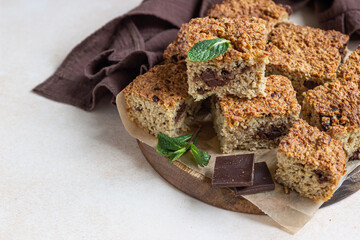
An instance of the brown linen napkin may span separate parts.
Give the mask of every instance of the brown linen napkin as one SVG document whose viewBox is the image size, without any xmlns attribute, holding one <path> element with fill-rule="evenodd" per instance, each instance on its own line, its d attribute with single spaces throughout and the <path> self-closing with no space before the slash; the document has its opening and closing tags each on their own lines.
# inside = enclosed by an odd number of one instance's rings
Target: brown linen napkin
<svg viewBox="0 0 360 240">
<path fill-rule="evenodd" d="M 328 30 L 333 29 L 352 36 L 357 38 L 360 37 L 360 0 L 273 0 L 279 4 L 283 4 L 292 6 L 293 12 L 303 7 L 309 3 L 315 6 L 316 14 L 321 27 Z"/>
<path fill-rule="evenodd" d="M 214 4 L 222 2 L 219 0 L 144 0 L 140 5 L 128 13 L 111 21 L 91 35 L 73 49 L 53 75 L 33 89 L 34 92 L 53 100 L 73 105 L 86 110 L 92 110 L 100 99 L 106 94 L 110 93 L 115 96 L 138 75 L 150 68 L 161 61 L 163 52 L 167 45 L 174 40 L 181 25 L 196 16 L 204 16 L 209 8 Z"/>
<path fill-rule="evenodd" d="M 315 8 L 319 22 L 324 29 L 334 29 L 341 32 L 352 36 L 353 37 L 360 38 L 360 0 L 343 0 L 323 1 L 317 0 L 315 3 Z"/>
<path fill-rule="evenodd" d="M 140 5 L 128 13 L 112 20 L 87 38 L 73 49 L 58 68 L 55 73 L 44 82 L 34 88 L 34 92 L 50 99 L 79 107 L 85 110 L 93 110 L 96 104 L 104 95 L 109 94 L 115 96 L 138 75 L 162 61 L 162 54 L 167 45 L 174 40 L 181 25 L 194 17 L 204 17 L 208 9 L 215 4 L 223 0 L 144 0 Z M 319 19 L 325 28 L 333 28 L 348 33 L 359 34 L 360 24 L 360 0 L 335 0 L 327 4 L 320 4 L 320 0 L 315 2 L 319 15 Z M 307 4 L 311 0 L 274 0 L 278 3 L 291 5 L 295 10 Z"/>
</svg>

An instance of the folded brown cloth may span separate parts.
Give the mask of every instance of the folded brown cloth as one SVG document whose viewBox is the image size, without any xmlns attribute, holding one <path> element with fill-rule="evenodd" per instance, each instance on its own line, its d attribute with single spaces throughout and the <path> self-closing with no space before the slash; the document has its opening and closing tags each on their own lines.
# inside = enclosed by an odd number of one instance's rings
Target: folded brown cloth
<svg viewBox="0 0 360 240">
<path fill-rule="evenodd" d="M 163 52 L 167 45 L 174 40 L 181 25 L 194 17 L 203 17 L 211 6 L 223 0 L 144 0 L 139 6 L 128 13 L 111 21 L 91 35 L 73 49 L 53 75 L 32 90 L 35 92 L 50 99 L 76 106 L 86 110 L 92 110 L 100 99 L 107 94 L 115 96 L 138 75 L 144 72 L 161 61 Z M 360 0 L 335 0 L 330 4 L 320 4 L 320 0 L 315 2 L 320 21 L 326 29 L 334 28 L 345 33 L 359 34 L 360 24 Z M 277 0 L 276 2 L 288 4 L 297 9 L 307 4 L 311 0 Z"/>
<path fill-rule="evenodd" d="M 354 38 L 360 38 L 360 0 L 335 0 L 331 1 L 317 0 L 315 3 L 315 8 L 318 20 L 322 28 L 327 29 L 334 29 L 341 32 L 349 35 Z"/>
<path fill-rule="evenodd" d="M 128 13 L 111 21 L 91 35 L 73 49 L 53 75 L 32 90 L 41 95 L 57 101 L 67 103 L 81 108 L 85 110 L 92 110 L 100 99 L 106 94 L 111 94 L 115 96 L 129 83 L 137 76 L 161 61 L 164 48 L 174 40 L 181 25 L 196 16 L 205 16 L 207 11 L 213 4 L 220 3 L 222 0 L 145 0 L 137 7 Z"/>
<path fill-rule="evenodd" d="M 351 37 L 360 38 L 360 0 L 273 0 L 279 4 L 291 5 L 294 12 L 307 4 L 311 4 L 315 6 L 316 15 L 320 24 L 323 29 L 334 29 L 341 32 L 353 36 Z"/>
</svg>

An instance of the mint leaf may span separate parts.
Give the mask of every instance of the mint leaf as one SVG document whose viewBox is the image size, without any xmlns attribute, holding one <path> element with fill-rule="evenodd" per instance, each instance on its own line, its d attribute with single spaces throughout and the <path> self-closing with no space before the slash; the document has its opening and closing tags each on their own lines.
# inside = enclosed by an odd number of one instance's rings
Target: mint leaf
<svg viewBox="0 0 360 240">
<path fill-rule="evenodd" d="M 192 143 L 191 142 L 190 147 L 191 151 L 199 166 L 203 167 L 208 165 L 209 161 L 211 156 L 206 152 L 200 150 Z"/>
<path fill-rule="evenodd" d="M 199 138 L 197 137 L 196 137 L 193 142 L 194 145 L 198 144 L 197 143 Z"/>
<path fill-rule="evenodd" d="M 193 133 L 190 133 L 190 134 L 183 136 L 174 137 L 178 140 L 183 141 L 185 141 L 186 142 L 190 140 L 193 135 Z"/>
<path fill-rule="evenodd" d="M 188 149 L 187 148 L 183 148 L 181 149 L 180 149 L 172 153 L 171 154 L 169 158 L 170 162 L 170 163 L 174 163 L 172 162 L 180 158 Z"/>
<path fill-rule="evenodd" d="M 229 46 L 229 40 L 224 39 L 220 38 L 216 38 L 218 39 L 214 39 L 201 41 L 197 43 L 189 50 L 188 54 L 188 58 L 190 61 L 199 62 L 204 62 L 208 60 L 212 59 L 226 52 Z"/>
<path fill-rule="evenodd" d="M 163 149 L 167 150 L 171 150 L 176 151 L 187 146 L 188 143 L 186 141 L 182 141 L 175 138 L 170 137 L 163 133 L 159 133 L 157 136 L 158 140 L 158 145 Z"/>
<path fill-rule="evenodd" d="M 157 153 L 158 153 L 166 157 L 170 157 L 173 152 L 173 151 L 162 148 L 159 144 L 157 144 L 157 148 L 156 149 Z"/>
<path fill-rule="evenodd" d="M 170 137 L 163 133 L 159 133 L 157 137 L 158 139 L 158 143 L 156 149 L 157 153 L 169 158 L 171 164 L 178 159 L 185 153 L 186 153 L 190 148 L 192 152 L 195 159 L 199 166 L 203 167 L 207 165 L 211 156 L 206 152 L 199 150 L 195 145 L 198 140 L 198 135 L 200 128 L 194 133 L 183 136 L 177 137 Z"/>
</svg>

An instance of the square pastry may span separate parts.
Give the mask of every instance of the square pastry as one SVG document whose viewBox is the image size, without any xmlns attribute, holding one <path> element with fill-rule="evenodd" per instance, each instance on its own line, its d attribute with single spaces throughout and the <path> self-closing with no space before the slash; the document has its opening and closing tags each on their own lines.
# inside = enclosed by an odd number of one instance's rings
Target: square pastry
<svg viewBox="0 0 360 240">
<path fill-rule="evenodd" d="M 327 132 L 331 136 L 337 139 L 342 143 L 347 155 L 347 158 L 351 160 L 359 159 L 360 145 L 360 92 L 358 84 L 353 81 L 347 81 L 340 79 L 336 81 L 327 83 L 312 90 L 309 90 L 304 96 L 302 112 L 303 118 L 308 121 L 312 125 L 318 127 L 319 129 Z"/>
<path fill-rule="evenodd" d="M 170 61 L 177 60 L 186 59 L 189 89 L 188 92 L 196 101 L 202 100 L 211 95 L 224 96 L 227 94 L 232 94 L 240 97 L 251 98 L 259 96 L 264 96 L 265 90 L 266 80 L 264 76 L 265 68 L 268 58 L 267 54 L 265 50 L 267 36 L 264 20 L 256 18 L 244 19 L 232 19 L 226 18 L 216 19 L 205 17 L 207 18 L 196 18 L 185 24 L 181 28 L 175 41 L 167 47 L 164 53 L 164 58 Z M 216 39 L 221 38 L 228 40 L 230 45 L 226 52 L 217 57 L 204 62 L 200 62 L 190 61 L 187 57 L 188 51 L 197 43 L 204 40 Z"/>
<path fill-rule="evenodd" d="M 299 119 L 293 126 L 286 138 L 282 139 L 279 145 L 277 156 L 278 161 L 275 179 L 281 184 L 296 191 L 301 195 L 315 200 L 316 202 L 329 200 L 336 189 L 341 178 L 345 174 L 346 160 L 345 153 L 340 142 L 316 128 L 311 126 L 303 120 Z"/>
<path fill-rule="evenodd" d="M 127 114 L 131 120 L 151 134 L 156 135 L 161 132 L 173 137 L 190 130 L 189 126 L 193 119 L 194 115 L 200 107 L 200 102 L 195 103 L 192 97 L 188 94 L 188 90 L 186 68 L 184 64 L 167 63 L 153 67 L 146 73 L 139 76 L 125 88 L 122 92 L 124 94 L 127 106 Z"/>
<path fill-rule="evenodd" d="M 287 134 L 292 125 L 298 118 L 300 111 L 300 106 L 296 99 L 296 93 L 293 88 L 290 81 L 285 76 L 272 75 L 267 78 L 266 97 L 260 97 L 249 99 L 239 98 L 235 96 L 218 97 L 212 99 L 212 114 L 214 123 L 214 127 L 220 142 L 221 152 L 228 153 L 236 149 L 251 150 L 266 148 L 276 148 L 281 138 Z"/>
<path fill-rule="evenodd" d="M 215 5 L 208 11 L 207 16 L 214 18 L 246 18 L 255 17 L 260 18 L 266 21 L 266 26 L 269 33 L 275 24 L 288 20 L 289 17 L 292 13 L 291 7 L 287 5 L 276 4 L 271 0 L 226 0 L 221 3 Z"/>
<path fill-rule="evenodd" d="M 298 100 L 302 101 L 302 93 L 317 86 L 336 79 L 338 67 L 341 63 L 346 51 L 347 43 L 350 37 L 334 30 L 327 31 L 315 28 L 295 25 L 291 23 L 279 23 L 269 35 L 269 37 L 267 49 L 269 53 L 269 63 L 267 67 L 267 75 L 271 75 L 276 74 L 288 77 L 291 81 L 295 90 L 298 94 Z"/>
</svg>

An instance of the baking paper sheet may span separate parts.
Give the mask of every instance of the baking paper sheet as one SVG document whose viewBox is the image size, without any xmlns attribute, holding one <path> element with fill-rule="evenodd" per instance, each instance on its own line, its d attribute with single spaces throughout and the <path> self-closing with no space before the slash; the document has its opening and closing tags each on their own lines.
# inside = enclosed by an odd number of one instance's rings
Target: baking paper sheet
<svg viewBox="0 0 360 240">
<path fill-rule="evenodd" d="M 288 231 L 293 234 L 300 230 L 312 217 L 323 203 L 317 203 L 307 198 L 302 197 L 292 190 L 290 194 L 285 194 L 282 186 L 276 183 L 274 191 L 242 196 L 246 199 L 251 202 Z M 227 154 L 221 154 L 217 138 L 211 122 L 203 122 L 197 145 L 200 149 L 208 152 L 211 156 L 208 166 L 204 167 L 197 166 L 190 154 L 185 154 L 179 161 L 195 171 L 209 178 L 212 178 L 215 160 L 217 156 Z M 119 93 L 116 100 L 119 113 L 125 128 L 131 136 L 155 148 L 157 143 L 157 139 L 140 128 L 134 123 L 130 121 L 126 113 L 126 103 L 123 94 Z M 276 149 L 274 150 L 259 150 L 255 152 L 255 161 L 260 162 L 264 161 L 268 164 L 269 169 L 273 176 L 276 168 Z M 338 187 L 340 187 L 342 183 L 346 178 L 348 174 L 352 172 L 356 167 L 360 165 L 360 161 L 352 161 L 347 164 L 347 173 L 343 177 Z M 231 152 L 231 155 L 237 154 L 250 153 L 247 151 L 238 151 Z"/>
</svg>

